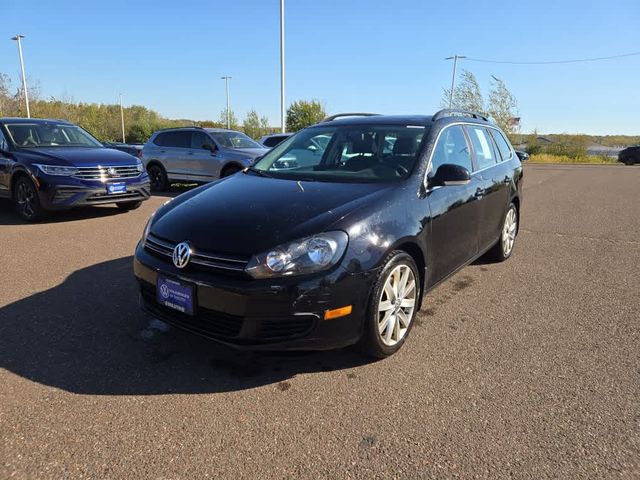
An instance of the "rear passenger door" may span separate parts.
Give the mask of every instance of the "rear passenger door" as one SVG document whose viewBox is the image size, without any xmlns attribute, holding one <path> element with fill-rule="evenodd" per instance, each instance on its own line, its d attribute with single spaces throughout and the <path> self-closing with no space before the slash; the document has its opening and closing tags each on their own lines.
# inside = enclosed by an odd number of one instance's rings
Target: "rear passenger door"
<svg viewBox="0 0 640 480">
<path fill-rule="evenodd" d="M 479 246 L 479 250 L 484 250 L 493 245 L 500 234 L 503 219 L 509 195 L 509 178 L 505 176 L 505 172 L 501 165 L 501 157 L 488 128 L 482 125 L 467 125 L 466 127 L 474 150 L 476 161 L 476 170 L 473 174 L 481 182 L 480 203 Z"/>
<path fill-rule="evenodd" d="M 196 167 L 196 163 L 192 156 L 189 155 L 191 148 L 191 131 L 187 130 L 177 130 L 163 133 L 161 151 L 165 168 L 170 178 L 190 180 L 193 172 Z"/>
<path fill-rule="evenodd" d="M 4 136 L 2 130 L 0 130 L 0 196 L 9 196 L 9 185 L 10 171 L 11 167 L 14 162 L 9 158 L 7 150 L 8 150 L 8 145 L 7 141 Z"/>
</svg>

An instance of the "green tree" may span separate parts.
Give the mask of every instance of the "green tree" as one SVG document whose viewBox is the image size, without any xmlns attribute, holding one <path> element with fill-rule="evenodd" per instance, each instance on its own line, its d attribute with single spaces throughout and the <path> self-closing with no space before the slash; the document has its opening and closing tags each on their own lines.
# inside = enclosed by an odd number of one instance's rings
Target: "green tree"
<svg viewBox="0 0 640 480">
<path fill-rule="evenodd" d="M 467 70 L 463 70 L 458 85 L 455 86 L 452 104 L 452 108 L 461 109 L 481 113 L 485 111 L 484 100 L 479 84 L 473 73 Z M 444 89 L 441 104 L 441 108 L 448 108 L 451 89 Z"/>
<path fill-rule="evenodd" d="M 291 132 L 295 132 L 306 127 L 317 123 L 327 116 L 322 105 L 318 100 L 312 100 L 308 101 L 302 100 L 291 103 L 287 111 L 287 119 L 286 121 L 287 131 Z"/>
<path fill-rule="evenodd" d="M 238 130 L 239 126 L 239 122 L 234 112 L 231 109 L 229 117 L 230 122 L 229 128 L 233 130 Z M 219 119 L 220 124 L 222 124 L 226 129 L 227 125 L 227 110 L 226 108 L 221 111 Z"/>
<path fill-rule="evenodd" d="M 504 81 L 492 75 L 491 88 L 489 94 L 488 106 L 487 110 L 489 114 L 495 122 L 507 135 L 511 136 L 517 132 L 518 124 L 513 120 L 517 115 L 517 102 L 515 97 L 508 89 Z"/>
<path fill-rule="evenodd" d="M 269 122 L 266 116 L 259 117 L 255 109 L 251 109 L 248 113 L 244 120 L 243 125 L 243 129 L 244 133 L 253 138 L 258 139 L 264 135 L 270 134 L 273 130 L 269 125 Z"/>
</svg>

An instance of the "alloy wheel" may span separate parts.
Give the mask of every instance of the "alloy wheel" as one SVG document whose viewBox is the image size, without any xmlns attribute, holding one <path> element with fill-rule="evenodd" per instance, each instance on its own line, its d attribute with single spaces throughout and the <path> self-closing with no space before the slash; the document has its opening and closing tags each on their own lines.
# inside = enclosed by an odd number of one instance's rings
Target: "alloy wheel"
<svg viewBox="0 0 640 480">
<path fill-rule="evenodd" d="M 19 211 L 26 218 L 32 218 L 36 214 L 34 205 L 36 193 L 31 185 L 26 181 L 22 181 L 17 185 L 16 194 L 16 199 Z"/>
<path fill-rule="evenodd" d="M 517 228 L 517 216 L 516 212 L 514 208 L 510 208 L 506 216 L 503 228 L 501 242 L 502 240 L 503 253 L 506 258 L 511 254 L 515 241 L 516 234 Z"/>
<path fill-rule="evenodd" d="M 413 315 L 417 299 L 417 287 L 415 275 L 409 266 L 402 264 L 394 268 L 385 281 L 378 304 L 378 332 L 382 343 L 388 346 L 393 346 L 402 340 L 408 331 Z"/>
</svg>

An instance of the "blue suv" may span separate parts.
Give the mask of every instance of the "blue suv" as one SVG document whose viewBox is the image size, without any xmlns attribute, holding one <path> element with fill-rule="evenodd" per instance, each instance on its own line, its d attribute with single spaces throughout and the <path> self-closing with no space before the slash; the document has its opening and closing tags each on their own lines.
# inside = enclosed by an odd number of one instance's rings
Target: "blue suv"
<svg viewBox="0 0 640 480">
<path fill-rule="evenodd" d="M 45 216 L 47 211 L 65 209 L 78 206 L 114 204 L 123 210 L 131 210 L 139 207 L 150 195 L 149 179 L 140 160 L 132 155 L 105 147 L 82 128 L 68 122 L 59 120 L 14 118 L 0 118 L 0 196 L 14 200 L 18 214 L 27 221 L 38 221 Z"/>
</svg>

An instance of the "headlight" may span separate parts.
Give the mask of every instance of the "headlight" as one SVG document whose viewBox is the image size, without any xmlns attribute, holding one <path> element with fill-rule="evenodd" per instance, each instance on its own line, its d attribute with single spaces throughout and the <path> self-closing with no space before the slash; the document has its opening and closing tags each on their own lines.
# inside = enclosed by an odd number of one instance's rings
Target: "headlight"
<svg viewBox="0 0 640 480">
<path fill-rule="evenodd" d="M 67 166 L 48 165 L 38 164 L 33 164 L 44 173 L 48 175 L 61 176 L 70 176 L 75 175 L 78 171 L 77 167 Z"/>
<path fill-rule="evenodd" d="M 144 244 L 149 234 L 153 218 L 155 214 L 155 212 L 152 214 L 147 222 L 143 231 L 142 239 L 142 243 Z"/>
<path fill-rule="evenodd" d="M 136 163 L 136 167 L 138 171 L 138 172 L 142 173 L 144 170 L 144 168 L 141 160 L 138 158 Z"/>
<path fill-rule="evenodd" d="M 346 233 L 341 231 L 334 231 L 319 234 L 281 245 L 261 254 L 254 256 L 247 265 L 246 270 L 253 278 L 264 278 L 297 275 L 314 273 L 328 269 L 335 265 L 341 258 L 348 244 L 348 237 Z"/>
</svg>

